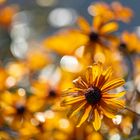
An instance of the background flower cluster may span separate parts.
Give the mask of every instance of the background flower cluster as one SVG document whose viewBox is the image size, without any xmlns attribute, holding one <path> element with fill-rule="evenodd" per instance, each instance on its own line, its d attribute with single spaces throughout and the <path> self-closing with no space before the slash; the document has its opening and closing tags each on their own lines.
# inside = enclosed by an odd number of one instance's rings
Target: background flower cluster
<svg viewBox="0 0 140 140">
<path fill-rule="evenodd" d="M 108 3 L 96 1 L 90 3 L 87 8 L 83 9 L 86 13 L 79 12 L 71 8 L 55 8 L 57 4 L 57 0 L 36 0 L 36 4 L 33 8 L 26 4 L 27 10 L 22 2 L 19 4 L 12 1 L 0 0 L 0 118 L 0 139 L 5 140 L 111 140 L 140 139 L 140 52 L 140 36 L 138 27 L 133 30 L 129 30 L 129 26 L 135 18 L 135 12 L 126 3 L 125 5 L 115 1 Z M 77 116 L 70 118 L 66 115 L 73 106 L 65 106 L 63 98 L 64 94 L 74 93 L 73 96 L 76 96 L 75 92 L 84 83 L 78 76 L 83 75 L 91 79 L 91 73 L 85 74 L 86 68 L 100 63 L 107 71 L 101 71 L 101 76 L 106 76 L 105 79 L 111 75 L 115 79 L 119 77 L 123 78 L 126 82 L 123 87 L 124 81 L 119 79 L 118 86 L 111 81 L 105 89 L 111 90 L 109 86 L 115 84 L 113 91 L 120 93 L 118 97 L 124 95 L 125 106 L 122 110 L 123 103 L 116 101 L 117 115 L 112 119 L 105 118 L 101 125 L 100 129 L 92 125 L 91 123 L 82 121 L 81 126 L 77 128 Z M 109 116 L 107 113 L 108 108 L 104 108 L 103 111 Z M 127 91 L 125 95 L 124 94 L 123 90 Z M 117 97 L 115 93 L 113 97 Z M 111 65 L 112 70 L 109 69 Z M 104 95 L 105 98 L 109 96 Z M 96 71 L 93 73 L 96 75 Z M 102 78 L 100 81 L 100 86 Z"/>
</svg>

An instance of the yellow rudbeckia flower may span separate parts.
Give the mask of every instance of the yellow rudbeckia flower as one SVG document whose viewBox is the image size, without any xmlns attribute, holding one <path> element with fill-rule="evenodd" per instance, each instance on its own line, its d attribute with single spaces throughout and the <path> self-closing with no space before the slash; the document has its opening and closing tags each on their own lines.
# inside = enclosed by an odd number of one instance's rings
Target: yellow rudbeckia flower
<svg viewBox="0 0 140 140">
<path fill-rule="evenodd" d="M 73 106 L 68 114 L 71 117 L 81 111 L 77 126 L 78 127 L 87 120 L 87 121 L 92 122 L 93 126 L 94 126 L 95 130 L 99 130 L 101 126 L 101 121 L 103 117 L 104 116 L 105 116 L 109 118 L 114 118 L 116 114 L 119 110 L 124 108 L 125 105 L 123 100 L 116 99 L 122 97 L 125 93 L 124 91 L 117 94 L 115 93 L 109 93 L 109 91 L 123 85 L 125 82 L 123 79 L 119 78 L 111 80 L 111 77 L 112 71 L 110 67 L 108 69 L 104 70 L 103 71 L 103 66 L 100 64 L 95 64 L 92 66 L 88 67 L 84 77 L 80 77 L 75 80 L 74 81 L 75 88 L 70 89 L 66 95 L 67 96 L 61 103 L 62 106 L 71 105 Z"/>
<path fill-rule="evenodd" d="M 110 5 L 104 2 L 96 2 L 98 3 L 91 4 L 88 9 L 89 13 L 93 16 L 102 16 L 100 17 L 105 18 L 103 19 L 107 21 L 112 20 L 116 20 L 124 22 L 129 22 L 131 19 L 133 15 L 133 10 L 132 12 L 131 8 L 124 6 L 120 3 L 118 2 L 112 2 Z"/>
<path fill-rule="evenodd" d="M 85 52 L 90 52 L 92 53 L 96 47 L 97 46 L 106 46 L 106 44 L 117 41 L 116 37 L 111 34 L 113 32 L 117 30 L 118 29 L 118 25 L 117 23 L 113 21 L 107 22 L 103 21 L 105 20 L 99 16 L 95 17 L 94 16 L 93 22 L 91 26 L 90 25 L 83 17 L 79 17 L 77 22 L 78 22 L 79 29 L 70 29 L 58 32 L 58 33 L 43 40 L 43 45 L 47 48 L 51 49 L 52 51 L 56 52 L 61 55 L 70 55 L 74 54 L 76 49 L 82 46 L 85 46 Z"/>
<path fill-rule="evenodd" d="M 121 37 L 121 41 L 119 46 L 121 50 L 126 52 L 129 53 L 139 53 L 140 51 L 140 41 L 138 36 L 134 33 L 130 33 L 126 31 L 122 33 Z"/>
</svg>

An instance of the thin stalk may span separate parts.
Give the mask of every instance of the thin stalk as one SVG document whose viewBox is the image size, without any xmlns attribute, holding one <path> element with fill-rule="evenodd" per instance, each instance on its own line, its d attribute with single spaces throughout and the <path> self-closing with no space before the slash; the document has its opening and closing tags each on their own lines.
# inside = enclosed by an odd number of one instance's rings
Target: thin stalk
<svg viewBox="0 0 140 140">
<path fill-rule="evenodd" d="M 139 117 L 140 117 L 140 114 L 127 107 L 125 107 L 125 109 Z"/>
</svg>

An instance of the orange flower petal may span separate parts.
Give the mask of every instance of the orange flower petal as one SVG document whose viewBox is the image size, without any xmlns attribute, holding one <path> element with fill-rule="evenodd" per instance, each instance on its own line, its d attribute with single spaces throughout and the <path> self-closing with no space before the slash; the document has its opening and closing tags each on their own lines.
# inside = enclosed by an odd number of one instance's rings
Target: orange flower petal
<svg viewBox="0 0 140 140">
<path fill-rule="evenodd" d="M 114 114 L 115 116 L 116 112 L 117 114 L 119 110 L 124 108 L 125 106 L 124 107 L 125 103 L 124 105 L 125 102 L 122 100 L 115 100 L 111 99 L 107 100 L 103 99 L 105 100 L 102 99 L 100 103 L 100 108 L 105 115 L 110 118 L 112 118 Z"/>
<path fill-rule="evenodd" d="M 93 27 L 95 31 L 99 31 L 100 28 L 103 22 L 102 18 L 100 17 L 102 16 L 95 16 L 93 19 Z"/>
<path fill-rule="evenodd" d="M 86 89 L 88 88 L 88 86 L 81 77 L 76 78 L 78 79 L 73 80 L 73 83 L 77 88 Z"/>
<path fill-rule="evenodd" d="M 68 89 L 64 91 L 63 90 L 62 97 L 63 97 L 71 95 L 73 95 L 73 93 L 82 92 L 86 91 L 88 89 L 83 90 L 85 89 L 77 88 L 70 88 Z"/>
<path fill-rule="evenodd" d="M 88 22 L 87 22 L 85 18 L 81 17 L 80 16 L 77 20 L 77 22 L 80 28 L 84 33 L 88 34 L 90 31 L 90 26 Z"/>
<path fill-rule="evenodd" d="M 104 107 L 100 106 L 101 111 L 102 111 L 105 116 L 112 119 L 113 118 L 115 118 L 116 114 L 106 106 L 102 106 Z"/>
<path fill-rule="evenodd" d="M 89 105 L 85 110 L 84 113 L 85 114 L 81 114 L 81 118 L 80 116 L 77 126 L 78 127 L 80 127 L 83 122 L 85 122 L 88 117 L 90 112 L 92 108 L 93 107 Z"/>
<path fill-rule="evenodd" d="M 118 46 L 120 41 L 118 37 L 111 34 L 107 34 L 105 35 L 104 35 L 106 39 L 106 41 L 107 39 L 109 43 L 114 46 Z"/>
<path fill-rule="evenodd" d="M 109 99 L 105 99 L 104 97 L 104 102 L 110 106 L 111 107 L 115 109 L 116 108 L 117 109 L 121 109 L 125 107 L 125 101 L 123 100 L 121 100 Z"/>
<path fill-rule="evenodd" d="M 102 98 L 110 99 L 115 98 L 119 98 L 125 95 L 126 93 L 127 92 L 123 91 L 122 92 L 114 94 L 110 93 L 112 94 L 106 93 L 102 94 Z"/>
<path fill-rule="evenodd" d="M 109 103 L 104 100 L 101 100 L 100 107 L 100 109 L 106 117 L 110 118 L 114 118 L 118 112 L 119 109 L 122 109 L 122 105 L 120 108 L 120 105 L 119 105 L 114 102 Z"/>
<path fill-rule="evenodd" d="M 124 22 L 129 22 L 131 19 L 133 15 L 133 11 L 129 8 L 122 5 L 118 2 L 113 2 L 111 5 L 111 7 L 115 15 L 115 18 L 118 20 L 120 20 Z"/>
<path fill-rule="evenodd" d="M 104 85 L 103 86 L 101 89 L 102 93 L 106 92 L 110 90 L 121 86 L 124 85 L 125 81 L 123 79 L 119 78 L 117 79 L 115 79 L 109 82 Z"/>
<path fill-rule="evenodd" d="M 118 24 L 115 22 L 111 22 L 109 23 L 108 23 L 103 26 L 102 27 L 100 30 L 101 35 L 102 34 L 105 34 L 113 32 L 117 30 L 118 30 Z"/>
<path fill-rule="evenodd" d="M 89 66 L 86 71 L 86 74 L 85 75 L 87 83 L 90 85 L 93 83 L 93 79 L 92 76 L 93 78 L 92 72 L 92 68 L 93 67 Z"/>
<path fill-rule="evenodd" d="M 82 102 L 81 104 L 77 105 L 68 112 L 67 116 L 70 117 L 74 116 L 77 112 L 81 110 L 86 104 L 86 102 Z"/>
<path fill-rule="evenodd" d="M 74 104 L 75 103 L 85 100 L 85 97 L 83 96 L 80 96 L 76 97 L 70 97 L 66 99 L 61 102 L 61 106 Z"/>
<path fill-rule="evenodd" d="M 93 125 L 96 131 L 100 129 L 101 125 L 101 119 L 99 114 L 96 108 L 94 110 L 94 118 Z"/>
<path fill-rule="evenodd" d="M 112 68 L 110 67 L 102 73 L 99 78 L 98 87 L 101 88 L 108 80 L 112 74 Z"/>
<path fill-rule="evenodd" d="M 100 63 L 96 64 L 94 64 L 92 68 L 92 72 L 94 85 L 95 86 L 99 85 L 98 84 L 99 78 L 103 70 L 102 68 L 102 64 Z"/>
<path fill-rule="evenodd" d="M 86 44 L 88 40 L 89 40 L 87 36 L 83 34 L 78 30 L 67 30 L 65 31 L 59 32 L 59 33 L 54 35 L 50 37 L 49 37 L 43 41 L 43 46 L 46 48 L 48 48 L 55 52 L 59 53 L 61 55 L 69 55 L 74 54 L 75 50 L 79 47 Z"/>
</svg>

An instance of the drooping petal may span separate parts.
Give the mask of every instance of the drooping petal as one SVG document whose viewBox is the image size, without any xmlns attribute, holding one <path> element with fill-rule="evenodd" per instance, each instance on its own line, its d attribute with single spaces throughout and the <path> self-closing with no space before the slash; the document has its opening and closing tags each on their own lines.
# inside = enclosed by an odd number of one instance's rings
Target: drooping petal
<svg viewBox="0 0 140 140">
<path fill-rule="evenodd" d="M 118 46 L 120 41 L 118 37 L 112 34 L 106 34 L 103 36 L 107 39 L 105 40 L 108 40 L 109 44 L 114 46 Z"/>
<path fill-rule="evenodd" d="M 61 102 L 61 106 L 68 105 L 69 105 L 80 102 L 80 101 L 84 101 L 85 99 L 85 97 L 83 96 L 80 96 L 76 97 L 69 97 Z"/>
<path fill-rule="evenodd" d="M 112 9 L 115 15 L 115 18 L 118 20 L 125 22 L 129 22 L 133 16 L 133 11 L 128 7 L 126 7 L 120 4 L 120 3 L 116 1 L 112 3 L 111 6 Z"/>
<path fill-rule="evenodd" d="M 100 129 L 101 125 L 101 119 L 97 109 L 95 107 L 94 112 L 94 118 L 93 125 L 96 131 Z"/>
<path fill-rule="evenodd" d="M 102 94 L 102 98 L 105 99 L 103 98 L 110 99 L 119 98 L 125 95 L 126 93 L 127 92 L 123 91 L 122 92 L 114 94 L 110 93 L 112 94 L 106 93 Z"/>
<path fill-rule="evenodd" d="M 114 108 L 119 109 L 123 109 L 125 106 L 125 101 L 123 100 L 109 99 L 105 99 L 104 97 L 104 102 L 110 106 L 110 107 L 116 109 Z"/>
<path fill-rule="evenodd" d="M 116 114 L 113 110 L 112 110 L 105 104 L 102 106 L 100 106 L 100 110 L 102 111 L 105 116 L 112 119 L 113 118 L 115 118 Z"/>
<path fill-rule="evenodd" d="M 102 27 L 100 30 L 100 34 L 103 34 L 101 35 L 113 32 L 117 30 L 118 30 L 118 24 L 115 22 L 112 22 L 108 23 L 103 26 Z"/>
<path fill-rule="evenodd" d="M 102 88 L 101 89 L 102 93 L 106 92 L 110 90 L 121 86 L 124 85 L 125 81 L 123 79 L 119 78 L 118 79 L 114 79 L 114 80 L 107 82 L 109 83 L 104 84 Z"/>
<path fill-rule="evenodd" d="M 59 33 L 49 37 L 43 40 L 43 43 L 42 43 L 44 47 L 48 49 L 48 48 L 55 52 L 60 54 L 61 55 L 69 55 L 74 54 L 75 50 L 81 46 L 86 44 L 89 39 L 87 35 L 85 35 L 78 30 L 74 30 L 75 29 L 71 30 L 68 30 L 59 32 Z"/>
<path fill-rule="evenodd" d="M 108 112 L 112 113 L 112 115 L 116 115 L 115 114 L 119 112 L 117 111 L 119 111 L 125 107 L 125 103 L 124 100 L 113 100 L 111 99 L 107 101 L 105 99 L 103 100 L 102 98 L 100 105 L 100 106 Z"/>
<path fill-rule="evenodd" d="M 70 88 L 68 89 L 63 91 L 62 93 L 62 97 L 74 95 L 74 93 L 77 94 L 79 92 L 85 92 L 87 90 L 85 89 L 86 90 L 79 88 Z"/>
<path fill-rule="evenodd" d="M 88 88 L 88 86 L 85 82 L 81 77 L 76 78 L 78 79 L 73 80 L 73 83 L 77 88 L 86 89 Z"/>
<path fill-rule="evenodd" d="M 116 115 L 121 108 L 122 110 L 122 107 L 119 107 L 121 106 L 116 104 L 111 102 L 112 103 L 107 103 L 105 100 L 101 100 L 100 109 L 106 117 L 111 118 L 115 118 Z"/>
<path fill-rule="evenodd" d="M 78 121 L 77 127 L 80 127 L 83 122 L 85 122 L 88 117 L 90 112 L 92 108 L 92 106 L 90 104 L 88 107 L 87 106 L 85 110 L 83 115 L 82 113 Z"/>
<path fill-rule="evenodd" d="M 94 108 L 97 106 L 92 106 L 92 108 L 89 114 L 87 121 L 90 122 L 93 118 L 94 112 Z"/>
<path fill-rule="evenodd" d="M 85 18 L 81 17 L 80 16 L 77 20 L 77 22 L 80 28 L 84 33 L 88 34 L 90 31 L 90 26 L 88 22 L 87 22 Z"/>
<path fill-rule="evenodd" d="M 124 101 L 122 100 L 115 100 L 111 99 L 107 100 L 103 99 L 100 101 L 100 109 L 106 117 L 110 118 L 114 118 L 115 116 L 118 112 L 120 110 L 124 108 Z"/>
<path fill-rule="evenodd" d="M 86 105 L 86 101 L 84 102 L 83 102 L 78 105 L 78 104 L 69 111 L 67 115 L 68 117 L 72 117 L 73 116 L 79 111 Z"/>
</svg>

